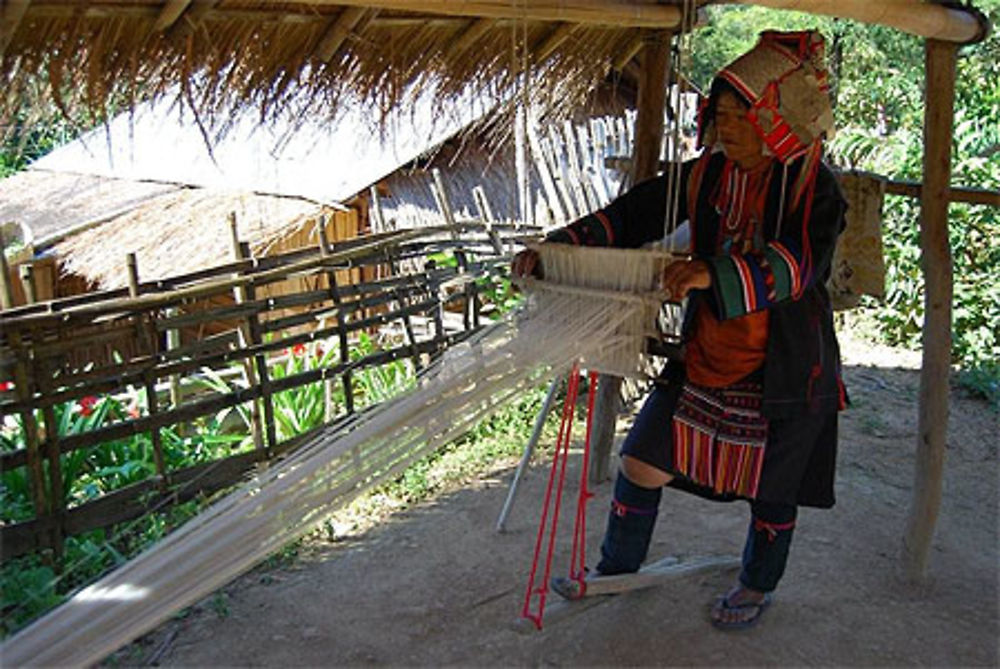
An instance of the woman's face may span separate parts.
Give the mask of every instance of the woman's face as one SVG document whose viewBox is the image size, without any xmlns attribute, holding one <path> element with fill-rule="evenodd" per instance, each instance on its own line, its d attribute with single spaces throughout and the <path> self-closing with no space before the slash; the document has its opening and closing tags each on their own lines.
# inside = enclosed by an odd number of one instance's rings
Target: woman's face
<svg viewBox="0 0 1000 669">
<path fill-rule="evenodd" d="M 718 98 L 715 111 L 715 123 L 719 139 L 727 157 L 746 169 L 752 168 L 764 160 L 763 143 L 747 116 L 748 107 L 734 94 L 728 91 L 723 91 Z"/>
</svg>

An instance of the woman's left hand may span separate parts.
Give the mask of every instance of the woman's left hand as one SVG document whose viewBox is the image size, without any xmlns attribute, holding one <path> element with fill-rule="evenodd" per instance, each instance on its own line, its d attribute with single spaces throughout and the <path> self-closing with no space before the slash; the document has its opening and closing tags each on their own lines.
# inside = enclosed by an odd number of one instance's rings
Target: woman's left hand
<svg viewBox="0 0 1000 669">
<path fill-rule="evenodd" d="M 680 301 L 692 290 L 709 288 L 711 284 L 711 275 L 707 263 L 702 260 L 683 260 L 671 263 L 664 270 L 660 278 L 661 289 L 667 294 L 668 299 Z"/>
</svg>

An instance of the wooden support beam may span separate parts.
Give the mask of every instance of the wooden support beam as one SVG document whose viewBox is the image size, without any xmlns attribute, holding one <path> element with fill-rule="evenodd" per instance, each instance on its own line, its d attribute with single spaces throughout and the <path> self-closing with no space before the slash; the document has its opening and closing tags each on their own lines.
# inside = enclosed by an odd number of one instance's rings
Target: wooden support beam
<svg viewBox="0 0 1000 669">
<path fill-rule="evenodd" d="M 564 43 L 577 28 L 579 24 L 569 23 L 561 23 L 554 28 L 550 33 L 543 38 L 537 46 L 532 49 L 532 58 L 533 62 L 538 63 L 544 62 L 550 55 Z"/>
<path fill-rule="evenodd" d="M 316 4 L 333 4 L 408 11 L 453 16 L 534 21 L 557 21 L 625 28 L 630 27 L 673 28 L 680 24 L 681 10 L 676 6 L 630 0 L 533 0 L 529 2 L 510 2 L 506 0 L 329 0 L 312 0 Z"/>
<path fill-rule="evenodd" d="M 330 62 L 351 33 L 368 11 L 365 7 L 346 7 L 330 25 L 321 39 L 316 51 L 316 59 L 325 62 Z"/>
<path fill-rule="evenodd" d="M 913 582 L 922 582 L 925 576 L 942 494 L 942 483 L 948 424 L 953 284 L 951 251 L 948 236 L 948 194 L 951 169 L 951 150 L 956 78 L 957 44 L 927 39 L 925 46 L 925 101 L 923 187 L 920 218 L 921 262 L 925 280 L 925 312 L 919 408 L 917 455 L 913 491 L 903 543 L 902 564 L 905 577 Z"/>
<path fill-rule="evenodd" d="M 218 0 L 190 0 L 188 4 L 181 10 L 170 27 L 166 31 L 170 38 L 175 39 L 182 39 L 191 33 L 196 27 L 215 7 L 218 3 Z"/>
<path fill-rule="evenodd" d="M 670 32 L 657 31 L 648 35 L 642 54 L 643 71 L 639 84 L 635 138 L 631 180 L 632 185 L 655 175 L 659 161 L 663 130 L 667 75 L 670 63 Z M 588 475 L 591 484 L 597 484 L 609 478 L 609 464 L 620 404 L 621 377 L 601 374 L 599 378 L 593 418 L 593 454 Z"/>
<path fill-rule="evenodd" d="M 989 24 L 982 15 L 954 3 L 950 6 L 935 3 L 909 0 L 788 0 L 734 0 L 740 4 L 760 6 L 775 9 L 792 10 L 853 20 L 865 23 L 883 25 L 925 38 L 964 44 L 981 41 L 988 32 Z"/>
<path fill-rule="evenodd" d="M 496 23 L 494 19 L 484 18 L 470 21 L 460 36 L 448 47 L 447 56 L 450 59 L 458 57 L 466 51 L 494 27 Z"/>
<path fill-rule="evenodd" d="M 30 0 L 5 0 L 0 7 L 0 55 L 4 54 L 19 26 L 30 4 Z"/>
<path fill-rule="evenodd" d="M 191 3 L 192 0 L 168 0 L 161 10 L 154 23 L 152 30 L 154 32 L 163 32 L 170 28 L 181 16 Z"/>
</svg>

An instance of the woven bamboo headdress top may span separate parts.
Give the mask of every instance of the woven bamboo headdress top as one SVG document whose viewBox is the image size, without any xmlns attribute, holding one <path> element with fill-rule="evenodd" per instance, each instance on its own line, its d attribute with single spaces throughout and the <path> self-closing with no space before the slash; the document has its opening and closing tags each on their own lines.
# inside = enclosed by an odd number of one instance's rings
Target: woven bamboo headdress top
<svg viewBox="0 0 1000 669">
<path fill-rule="evenodd" d="M 825 43 L 822 35 L 815 31 L 782 32 L 768 31 L 762 33 L 755 47 L 720 70 L 716 76 L 734 87 L 750 105 L 749 118 L 770 151 L 784 164 L 803 155 L 825 138 L 832 137 L 834 125 L 827 73 L 824 62 Z M 705 145 L 712 146 L 716 140 L 712 119 L 704 119 L 702 138 Z"/>
</svg>

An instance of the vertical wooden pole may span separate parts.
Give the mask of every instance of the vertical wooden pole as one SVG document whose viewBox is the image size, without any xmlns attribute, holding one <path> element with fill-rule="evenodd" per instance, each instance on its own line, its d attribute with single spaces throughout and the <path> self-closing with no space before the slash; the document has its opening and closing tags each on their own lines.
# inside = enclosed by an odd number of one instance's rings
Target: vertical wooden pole
<svg viewBox="0 0 1000 669">
<path fill-rule="evenodd" d="M 5 246 L 6 242 L 4 236 L 0 233 L 0 310 L 5 310 L 13 307 L 13 299 L 11 287 L 12 276 L 10 274 L 10 269 L 6 260 Z"/>
<path fill-rule="evenodd" d="M 27 464 L 32 498 L 36 517 L 42 518 L 49 510 L 45 492 L 45 478 L 40 453 L 38 427 L 33 409 L 26 409 L 20 412 L 25 439 Z M 19 402 L 28 403 L 33 401 L 33 385 L 29 370 L 28 361 L 30 357 L 28 346 L 24 345 L 21 330 L 14 329 L 7 332 L 9 345 L 15 356 L 14 377 L 15 393 Z"/>
<path fill-rule="evenodd" d="M 957 51 L 958 44 L 928 39 L 925 43 L 925 107 L 923 181 L 920 223 L 922 257 L 921 262 L 925 280 L 925 304 L 918 435 L 914 488 L 903 542 L 902 565 L 906 579 L 917 583 L 924 580 L 940 504 L 949 408 L 949 387 L 953 283 L 951 251 L 948 236 L 948 212 Z"/>
<path fill-rule="evenodd" d="M 459 230 L 439 170 L 435 168 L 432 172 L 433 179 L 432 184 L 432 190 L 436 202 L 451 232 L 451 236 L 456 241 L 460 240 Z M 464 295 L 463 314 L 463 324 L 465 331 L 470 329 L 470 314 L 472 310 L 473 297 L 469 282 L 465 282 L 463 290 Z M 468 268 L 468 259 L 465 252 L 462 248 L 457 248 L 454 252 L 460 273 L 465 273 Z"/>
<path fill-rule="evenodd" d="M 19 276 L 24 292 L 26 304 L 34 304 L 37 300 L 36 288 L 35 284 L 33 268 L 31 262 L 26 262 L 19 265 Z"/>
<path fill-rule="evenodd" d="M 642 76 L 639 83 L 635 149 L 632 159 L 632 184 L 654 176 L 658 166 L 663 130 L 667 75 L 670 63 L 670 33 L 663 31 L 650 32 L 642 54 Z M 621 378 L 603 374 L 599 376 L 593 416 L 592 439 L 593 456 L 588 474 L 589 482 L 596 484 L 608 479 L 610 474 L 610 457 L 620 405 Z"/>
<path fill-rule="evenodd" d="M 146 348 L 151 360 L 151 367 L 143 373 L 144 388 L 148 412 L 151 417 L 158 413 L 158 400 L 156 388 L 157 377 L 154 370 L 158 352 L 158 338 L 152 314 L 143 315 L 135 312 L 132 317 L 136 319 L 137 341 L 137 349 L 142 351 L 142 339 L 146 340 Z M 159 488 L 165 492 L 167 487 L 167 475 L 160 428 L 155 427 L 150 430 L 154 457 L 154 463 L 159 479 Z M 139 297 L 139 276 L 136 257 L 135 253 L 129 253 L 126 258 L 128 274 L 129 297 L 134 298 Z"/>
<path fill-rule="evenodd" d="M 326 273 L 330 295 L 337 311 L 337 324 L 340 360 L 341 364 L 346 364 L 349 360 L 349 345 L 346 327 L 346 313 L 342 303 L 335 271 L 329 269 Z M 346 411 L 349 416 L 355 412 L 353 393 L 352 373 L 349 369 L 341 375 L 344 392 Z M 321 217 L 321 224 L 319 228 L 319 244 L 321 257 L 326 257 L 330 254 L 325 228 L 325 217 Z"/>
<path fill-rule="evenodd" d="M 273 431 L 273 416 L 268 417 L 267 408 L 270 404 L 270 397 L 251 401 L 251 432 L 255 447 L 258 452 L 267 455 L 262 434 L 263 429 L 261 423 L 261 404 L 265 406 L 265 419 L 269 424 L 270 431 Z M 266 362 L 262 355 L 255 357 L 254 362 L 244 358 L 242 365 L 248 386 L 264 386 L 258 376 L 257 370 L 262 368 L 266 371 Z M 239 239 L 237 222 L 235 212 L 230 212 L 229 221 L 232 247 L 234 259 L 239 260 L 244 259 L 244 249 Z M 241 349 L 249 346 L 253 338 L 249 322 L 248 319 L 238 327 L 238 339 Z M 234 299 L 237 304 L 244 303 L 248 297 L 244 286 L 234 286 L 233 291 Z"/>
<path fill-rule="evenodd" d="M 53 405 L 49 404 L 42 409 L 45 426 L 45 437 L 44 448 L 48 463 L 49 497 L 51 515 L 55 522 L 49 534 L 49 541 L 57 558 L 62 557 L 64 544 L 63 519 L 65 508 L 64 484 L 61 467 L 61 449 L 59 441 L 58 423 Z M 52 374 L 43 360 L 35 359 L 35 376 L 39 384 L 40 394 L 44 396 L 52 392 Z"/>
</svg>

